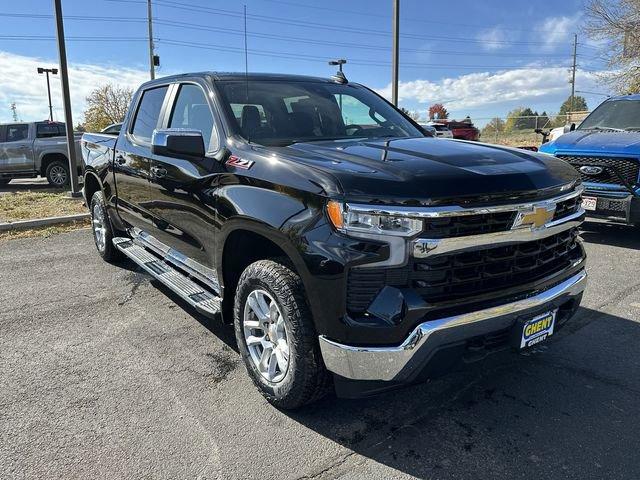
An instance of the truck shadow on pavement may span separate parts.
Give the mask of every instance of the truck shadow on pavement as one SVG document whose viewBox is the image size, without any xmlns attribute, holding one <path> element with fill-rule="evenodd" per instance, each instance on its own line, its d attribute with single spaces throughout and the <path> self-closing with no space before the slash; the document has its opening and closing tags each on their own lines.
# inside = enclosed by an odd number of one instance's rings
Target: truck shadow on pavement
<svg viewBox="0 0 640 480">
<path fill-rule="evenodd" d="M 288 415 L 305 426 L 349 449 L 350 453 L 329 468 L 331 478 L 339 476 L 343 470 L 352 472 L 363 464 L 377 469 L 363 474 L 363 478 L 386 478 L 390 472 L 379 464 L 420 478 L 636 478 L 640 476 L 638 396 L 640 392 L 640 351 L 635 347 L 640 339 L 638 324 L 627 319 L 583 308 L 574 319 L 584 328 L 569 336 L 561 330 L 548 343 L 529 353 L 502 352 L 491 356 L 478 364 L 463 365 L 447 375 L 422 384 L 364 400 L 339 400 L 331 398 Z"/>
<path fill-rule="evenodd" d="M 617 223 L 600 221 L 585 221 L 581 227 L 581 237 L 586 241 L 590 243 L 640 250 L 640 228 L 632 226 Z"/>
</svg>

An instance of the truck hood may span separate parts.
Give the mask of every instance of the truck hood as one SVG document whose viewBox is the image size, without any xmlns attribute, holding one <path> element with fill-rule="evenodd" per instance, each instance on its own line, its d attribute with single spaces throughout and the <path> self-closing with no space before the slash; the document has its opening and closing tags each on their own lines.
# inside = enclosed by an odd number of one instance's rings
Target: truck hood
<svg viewBox="0 0 640 480">
<path fill-rule="evenodd" d="M 570 153 L 574 152 L 581 153 L 597 154 L 601 153 L 640 156 L 640 132 L 631 131 L 618 132 L 614 131 L 580 130 L 576 130 L 558 137 L 555 141 L 543 145 L 540 150 L 549 153 Z"/>
<path fill-rule="evenodd" d="M 365 202 L 382 202 L 415 204 L 430 204 L 439 199 L 493 197 L 501 197 L 522 194 L 530 195 L 544 189 L 551 189 L 575 181 L 579 178 L 575 170 L 564 162 L 548 155 L 542 155 L 527 151 L 479 143 L 429 138 L 404 138 L 398 139 L 349 140 L 302 143 L 280 148 L 282 157 L 322 170 L 334 176 L 339 182 L 345 198 Z"/>
</svg>

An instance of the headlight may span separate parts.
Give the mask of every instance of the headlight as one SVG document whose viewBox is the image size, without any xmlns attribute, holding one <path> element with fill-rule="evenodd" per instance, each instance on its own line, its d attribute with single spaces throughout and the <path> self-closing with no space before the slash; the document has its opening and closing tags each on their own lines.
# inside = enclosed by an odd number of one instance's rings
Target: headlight
<svg viewBox="0 0 640 480">
<path fill-rule="evenodd" d="M 345 233 L 354 233 L 380 235 L 389 235 L 405 237 L 410 237 L 422 231 L 423 225 L 422 220 L 405 216 L 389 215 L 374 206 L 350 206 L 334 201 L 330 201 L 327 205 L 327 211 L 329 218 L 336 229 Z"/>
</svg>

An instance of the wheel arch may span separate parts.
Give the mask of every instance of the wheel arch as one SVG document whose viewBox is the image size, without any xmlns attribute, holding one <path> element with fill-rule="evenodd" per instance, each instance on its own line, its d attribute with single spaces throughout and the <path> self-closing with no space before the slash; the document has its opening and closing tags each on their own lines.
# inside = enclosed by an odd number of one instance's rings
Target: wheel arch
<svg viewBox="0 0 640 480">
<path fill-rule="evenodd" d="M 215 260 L 220 282 L 223 289 L 223 317 L 226 322 L 232 322 L 233 305 L 236 288 L 241 275 L 245 268 L 255 261 L 272 258 L 281 258 L 301 277 L 304 285 L 304 281 L 306 269 L 304 262 L 293 244 L 283 233 L 268 226 L 257 222 L 239 225 L 232 229 L 228 229 L 224 237 L 220 239 L 219 258 Z"/>
<path fill-rule="evenodd" d="M 87 206 L 90 206 L 91 200 L 96 191 L 102 191 L 102 183 L 99 178 L 95 173 L 91 171 L 86 171 L 84 177 L 84 194 Z"/>
<path fill-rule="evenodd" d="M 66 155 L 62 153 L 58 152 L 49 152 L 51 153 L 46 153 L 41 156 L 40 161 L 40 172 L 39 172 L 41 176 L 45 176 L 47 168 L 52 163 L 57 160 L 64 162 L 68 165 L 68 159 Z"/>
</svg>

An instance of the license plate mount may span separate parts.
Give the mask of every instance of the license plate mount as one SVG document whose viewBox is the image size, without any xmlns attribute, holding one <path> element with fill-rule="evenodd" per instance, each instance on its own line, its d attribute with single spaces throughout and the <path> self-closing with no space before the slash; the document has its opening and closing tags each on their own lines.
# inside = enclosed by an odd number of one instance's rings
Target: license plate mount
<svg viewBox="0 0 640 480">
<path fill-rule="evenodd" d="M 553 334 L 555 325 L 557 310 L 553 310 L 536 316 L 529 320 L 524 322 L 521 332 L 520 343 L 520 349 L 528 348 L 545 340 Z"/>
<path fill-rule="evenodd" d="M 583 196 L 582 199 L 582 208 L 583 208 L 588 211 L 596 211 L 597 209 L 597 199 L 598 198 L 594 197 Z"/>
</svg>

